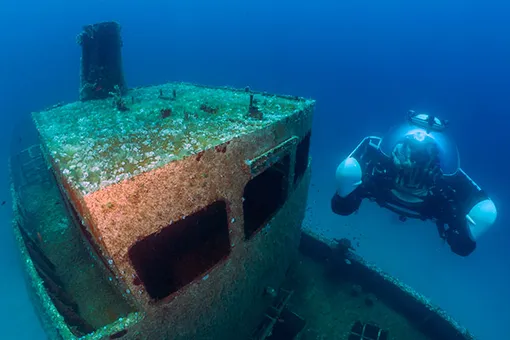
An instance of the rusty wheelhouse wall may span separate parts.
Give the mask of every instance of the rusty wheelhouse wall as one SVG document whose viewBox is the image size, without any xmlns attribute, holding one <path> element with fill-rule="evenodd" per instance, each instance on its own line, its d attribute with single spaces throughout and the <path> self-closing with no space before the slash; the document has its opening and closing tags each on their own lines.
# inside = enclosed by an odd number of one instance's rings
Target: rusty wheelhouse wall
<svg viewBox="0 0 510 340">
<path fill-rule="evenodd" d="M 143 321 L 131 327 L 123 338 L 152 337 L 179 339 L 209 339 L 238 337 L 240 333 L 249 331 L 270 301 L 262 295 L 266 286 L 278 287 L 298 249 L 301 222 L 304 216 L 310 175 L 308 152 L 313 110 L 310 108 L 253 133 L 241 136 L 220 145 L 81 197 L 69 186 L 56 167 L 57 178 L 63 191 L 76 212 L 85 234 L 103 259 L 102 264 L 119 279 L 119 286 L 145 315 Z M 216 202 L 225 202 L 230 248 L 221 260 L 190 283 L 162 298 L 150 297 L 129 255 L 136 244 L 150 237 L 155 238 L 161 231 Z M 279 162 L 287 166 L 287 173 L 284 177 L 285 203 L 247 239 L 245 231 L 243 207 L 245 190 L 248 183 Z M 272 188 L 273 192 L 278 192 L 279 188 Z"/>
</svg>

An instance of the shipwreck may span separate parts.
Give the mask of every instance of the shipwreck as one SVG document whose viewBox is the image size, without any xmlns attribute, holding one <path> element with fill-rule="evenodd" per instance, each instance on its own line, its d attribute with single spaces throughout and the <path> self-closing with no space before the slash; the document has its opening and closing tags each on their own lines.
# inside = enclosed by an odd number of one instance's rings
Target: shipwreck
<svg viewBox="0 0 510 340">
<path fill-rule="evenodd" d="M 112 21 L 86 26 L 77 40 L 82 49 L 80 100 L 55 106 L 32 114 L 39 141 L 13 155 L 10 161 L 14 215 L 13 228 L 26 274 L 26 280 L 33 304 L 49 339 L 340 339 L 353 340 L 426 339 L 465 340 L 474 338 L 467 330 L 410 288 L 357 257 L 346 240 L 328 240 L 302 227 L 311 175 L 310 143 L 315 100 L 260 92 L 245 88 L 214 87 L 178 82 L 129 89 L 122 68 L 120 26 Z"/>
</svg>

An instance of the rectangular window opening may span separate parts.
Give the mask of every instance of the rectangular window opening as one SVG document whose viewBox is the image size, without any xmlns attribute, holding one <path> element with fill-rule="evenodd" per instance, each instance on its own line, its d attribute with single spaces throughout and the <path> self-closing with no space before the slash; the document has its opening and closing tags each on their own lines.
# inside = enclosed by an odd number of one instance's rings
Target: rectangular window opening
<svg viewBox="0 0 510 340">
<path fill-rule="evenodd" d="M 163 228 L 160 232 L 150 235 L 134 244 L 128 251 L 128 255 L 138 277 L 136 278 L 137 284 L 143 284 L 150 297 L 155 300 L 160 300 L 179 290 L 209 270 L 230 254 L 230 243 L 226 202 L 218 201 L 187 217 Z"/>
<path fill-rule="evenodd" d="M 308 167 L 309 161 L 309 151 L 310 147 L 311 131 L 305 135 L 305 136 L 299 143 L 296 150 L 296 157 L 294 173 L 294 183 L 296 183 L 302 178 L 306 171 Z"/>
<path fill-rule="evenodd" d="M 290 156 L 286 155 L 279 161 L 249 181 L 245 187 L 243 197 L 244 224 L 245 238 L 249 239 L 267 223 L 278 211 L 286 201 L 288 193 L 288 179 L 290 168 Z"/>
</svg>

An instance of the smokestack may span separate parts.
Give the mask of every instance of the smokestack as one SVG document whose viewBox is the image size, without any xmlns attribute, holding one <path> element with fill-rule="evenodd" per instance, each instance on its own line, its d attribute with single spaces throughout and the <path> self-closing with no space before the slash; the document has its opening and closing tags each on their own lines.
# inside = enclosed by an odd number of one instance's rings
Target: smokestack
<svg viewBox="0 0 510 340">
<path fill-rule="evenodd" d="M 110 91 L 121 95 L 125 93 L 126 87 L 123 71 L 121 50 L 122 46 L 122 41 L 120 33 L 121 28 L 119 24 L 115 22 L 103 22 L 85 26 L 77 38 L 77 42 L 82 48 L 80 79 L 80 100 L 83 101 L 97 99 L 104 99 L 109 97 Z"/>
</svg>

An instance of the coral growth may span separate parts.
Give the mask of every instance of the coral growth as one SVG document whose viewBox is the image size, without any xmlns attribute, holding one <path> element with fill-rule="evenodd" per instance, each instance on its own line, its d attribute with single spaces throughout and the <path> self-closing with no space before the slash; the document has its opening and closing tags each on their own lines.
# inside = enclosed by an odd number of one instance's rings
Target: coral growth
<svg viewBox="0 0 510 340">
<path fill-rule="evenodd" d="M 48 151 L 56 164 L 72 186 L 82 193 L 88 193 L 187 155 L 196 154 L 205 149 L 219 145 L 239 135 L 251 132 L 312 107 L 315 102 L 302 99 L 296 100 L 287 97 L 270 95 L 261 95 L 265 99 L 256 104 L 257 108 L 264 113 L 264 120 L 247 119 L 247 109 L 250 93 L 222 88 L 211 88 L 179 83 L 172 83 L 163 85 L 132 89 L 123 97 L 118 87 L 107 100 L 79 101 L 34 114 L 34 118 Z M 159 98 L 160 93 L 172 95 L 175 88 L 176 98 L 170 102 Z M 162 114 L 171 114 L 162 120 Z"/>
</svg>

